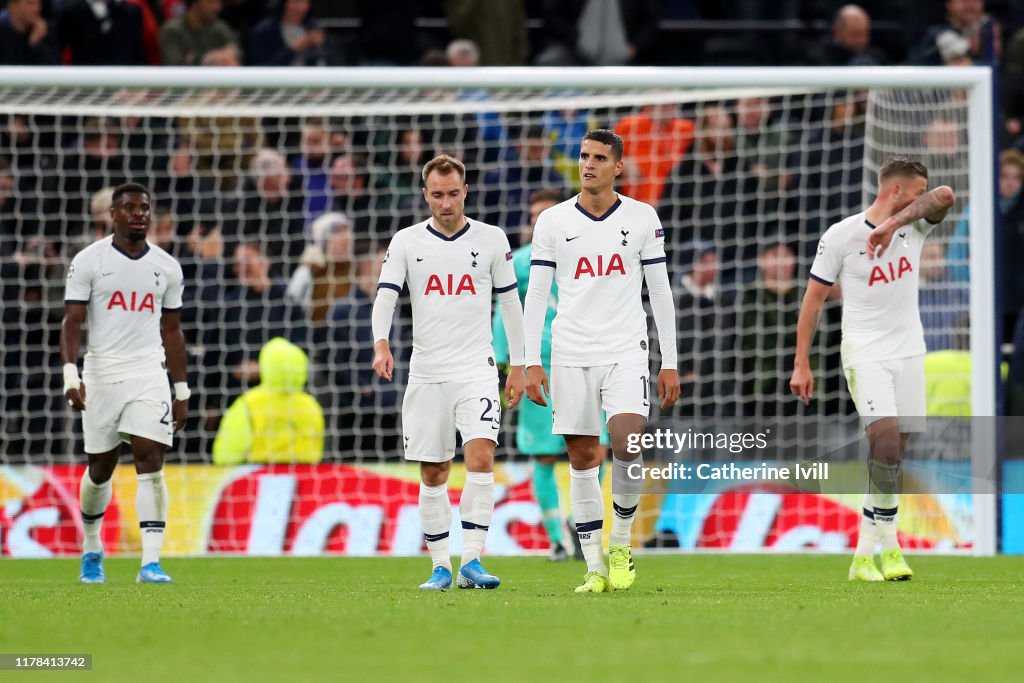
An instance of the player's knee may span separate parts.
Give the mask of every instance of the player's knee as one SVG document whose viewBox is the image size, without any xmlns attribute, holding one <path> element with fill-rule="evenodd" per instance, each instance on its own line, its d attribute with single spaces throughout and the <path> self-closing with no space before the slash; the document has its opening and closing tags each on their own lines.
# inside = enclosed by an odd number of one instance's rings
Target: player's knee
<svg viewBox="0 0 1024 683">
<path fill-rule="evenodd" d="M 163 468 L 164 454 L 163 449 L 154 444 L 136 448 L 133 452 L 137 473 L 150 473 L 159 471 Z"/>
<path fill-rule="evenodd" d="M 451 467 L 451 461 L 439 463 L 421 463 L 421 481 L 428 486 L 438 486 L 446 484 Z"/>
<path fill-rule="evenodd" d="M 117 462 L 115 458 L 112 462 L 96 462 L 92 463 L 88 466 L 89 476 L 91 480 L 94 484 L 100 485 L 110 480 L 116 467 Z"/>
</svg>

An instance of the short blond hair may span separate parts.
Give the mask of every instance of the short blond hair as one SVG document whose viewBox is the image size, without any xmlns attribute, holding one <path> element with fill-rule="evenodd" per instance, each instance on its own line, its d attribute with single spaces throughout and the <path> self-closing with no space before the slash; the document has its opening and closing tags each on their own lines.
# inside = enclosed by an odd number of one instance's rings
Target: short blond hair
<svg viewBox="0 0 1024 683">
<path fill-rule="evenodd" d="M 1010 148 L 1003 151 L 1000 155 L 1000 165 L 1009 164 L 1016 166 L 1023 177 L 1024 177 L 1024 155 L 1018 150 L 1014 148 Z"/>
<path fill-rule="evenodd" d="M 435 157 L 426 163 L 422 170 L 422 180 L 425 186 L 428 178 L 431 173 L 435 171 L 442 175 L 446 176 L 454 172 L 458 173 L 461 183 L 465 185 L 466 171 L 465 165 L 460 160 L 448 155 L 443 154 Z"/>
</svg>

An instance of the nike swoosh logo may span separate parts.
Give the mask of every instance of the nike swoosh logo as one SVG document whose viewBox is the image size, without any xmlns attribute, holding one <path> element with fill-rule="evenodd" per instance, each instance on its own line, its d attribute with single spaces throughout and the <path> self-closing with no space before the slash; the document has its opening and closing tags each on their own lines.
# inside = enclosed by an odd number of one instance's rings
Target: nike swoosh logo
<svg viewBox="0 0 1024 683">
<path fill-rule="evenodd" d="M 864 255 L 868 252 L 864 251 L 860 251 L 859 253 L 862 255 Z"/>
<path fill-rule="evenodd" d="M 109 272 L 105 273 L 101 273 L 100 277 L 105 277 L 113 274 L 116 272 Z"/>
<path fill-rule="evenodd" d="M 418 262 L 422 262 L 424 259 L 420 257 L 417 257 L 416 260 Z"/>
<path fill-rule="evenodd" d="M 569 242 L 579 238 L 580 236 L 576 236 L 574 237 L 566 237 L 564 241 Z"/>
</svg>

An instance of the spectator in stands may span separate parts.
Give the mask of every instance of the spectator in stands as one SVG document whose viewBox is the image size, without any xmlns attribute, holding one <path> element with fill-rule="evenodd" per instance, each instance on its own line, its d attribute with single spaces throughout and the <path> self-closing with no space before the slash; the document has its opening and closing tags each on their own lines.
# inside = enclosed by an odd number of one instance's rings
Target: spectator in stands
<svg viewBox="0 0 1024 683">
<path fill-rule="evenodd" d="M 31 66 L 54 65 L 58 63 L 58 56 L 48 24 L 42 16 L 42 0 L 8 0 L 6 14 L 0 17 L 0 65 L 14 65 Z"/>
<path fill-rule="evenodd" d="M 726 391 L 726 380 L 733 353 L 727 334 L 733 327 L 731 318 L 732 300 L 720 290 L 717 284 L 719 269 L 719 258 L 715 247 L 710 242 L 697 242 L 687 246 L 683 255 L 684 273 L 676 290 L 676 302 L 680 356 L 681 397 L 677 405 L 678 414 L 689 417 L 728 414 L 725 399 L 732 393 Z"/>
<path fill-rule="evenodd" d="M 772 121 L 768 100 L 764 97 L 745 97 L 737 99 L 737 153 L 744 163 L 744 167 L 758 179 L 760 192 L 775 193 L 787 189 L 791 180 L 786 168 L 786 155 L 792 142 L 791 136 L 784 126 L 777 122 Z M 775 208 L 770 206 L 759 209 L 765 213 Z"/>
<path fill-rule="evenodd" d="M 186 10 L 183 16 L 168 20 L 160 30 L 160 42 L 164 66 L 200 66 L 209 52 L 232 46 L 235 52 L 238 48 L 234 32 L 219 16 L 222 10 L 222 0 L 186 0 Z"/>
<path fill-rule="evenodd" d="M 255 155 L 249 167 L 250 181 L 241 206 L 242 222 L 239 233 L 229 237 L 247 240 L 260 240 L 267 252 L 275 257 L 271 270 L 275 278 L 286 277 L 290 275 L 295 264 L 305 247 L 302 197 L 291 189 L 292 176 L 283 155 L 274 150 L 264 148 Z"/>
<path fill-rule="evenodd" d="M 674 103 L 644 105 L 637 113 L 624 117 L 615 128 L 624 141 L 624 169 L 620 182 L 622 192 L 628 196 L 658 207 L 669 174 L 683 158 L 693 141 L 694 133 L 694 122 L 681 116 Z"/>
<path fill-rule="evenodd" d="M 939 351 L 953 348 L 953 340 L 956 333 L 956 321 L 968 313 L 968 289 L 966 285 L 955 281 L 951 278 L 946 259 L 944 246 L 939 241 L 927 240 L 922 248 L 919 277 L 919 306 L 927 351 Z"/>
<path fill-rule="evenodd" d="M 365 164 L 361 158 L 350 154 L 341 154 L 335 158 L 331 165 L 328 190 L 330 211 L 345 213 L 352 221 L 355 239 L 378 238 L 384 239 L 391 236 L 390 230 L 377 230 L 375 224 L 372 199 L 368 188 L 369 180 L 364 168 Z"/>
<path fill-rule="evenodd" d="M 562 184 L 577 191 L 581 189 L 578 167 L 578 159 L 581 142 L 586 132 L 600 127 L 595 116 L 589 110 L 576 109 L 572 110 L 552 110 L 545 113 L 542 119 L 542 126 L 549 141 L 555 168 L 563 177 Z"/>
<path fill-rule="evenodd" d="M 99 117 L 90 117 L 81 122 L 81 133 L 69 150 L 65 152 L 58 171 L 63 177 L 60 213 L 65 217 L 67 234 L 73 240 L 85 233 L 84 225 L 89 207 L 88 202 L 91 196 L 105 186 L 115 186 L 128 180 L 127 160 L 122 149 L 120 128 L 115 120 Z M 109 202 L 102 211 L 109 209 Z"/>
<path fill-rule="evenodd" d="M 516 152 L 516 159 L 499 165 L 486 173 L 482 184 L 481 201 L 478 211 L 484 221 L 511 231 L 528 222 L 528 201 L 530 194 L 540 189 L 564 187 L 563 177 L 555 169 L 549 151 L 549 145 L 542 126 L 538 124 L 527 124 L 513 134 L 513 142 Z"/>
<path fill-rule="evenodd" d="M 204 384 L 208 399 L 207 407 L 219 415 L 225 398 L 259 378 L 258 352 L 273 337 L 283 337 L 300 346 L 306 346 L 307 330 L 302 309 L 287 301 L 284 284 L 272 278 L 270 261 L 257 242 L 243 242 L 234 249 L 233 271 L 236 281 L 226 287 L 207 287 L 202 294 L 201 309 Z M 207 429 L 214 428 L 215 419 L 206 425 Z"/>
<path fill-rule="evenodd" d="M 343 213 L 329 212 L 318 217 L 312 226 L 312 236 L 288 285 L 287 296 L 291 302 L 302 307 L 314 331 L 322 327 L 328 311 L 335 301 L 348 294 L 354 277 L 353 256 L 353 231 L 350 219 Z"/>
<path fill-rule="evenodd" d="M 622 65 L 630 63 L 644 63 L 647 50 L 653 46 L 657 33 L 658 2 L 654 0 L 545 0 L 544 8 L 545 46 L 535 60 L 535 65 L 544 66 L 586 65 L 591 66 Z"/>
<path fill-rule="evenodd" d="M 801 169 L 800 175 L 794 178 L 795 188 L 790 194 L 787 211 L 800 217 L 799 225 L 793 229 L 794 234 L 811 235 L 798 249 L 798 256 L 808 263 L 813 258 L 820 234 L 827 226 L 856 211 L 862 204 L 862 182 L 866 99 L 860 94 L 838 96 L 832 103 L 827 118 L 820 127 L 812 125 L 806 127 L 799 145 L 792 155 L 787 167 Z"/>
<path fill-rule="evenodd" d="M 255 26 L 249 34 L 246 46 L 246 63 L 255 66 L 323 66 L 327 64 L 324 31 L 316 26 L 311 0 L 279 0 L 274 11 Z"/>
<path fill-rule="evenodd" d="M 476 0 L 446 0 L 444 4 L 450 33 L 457 38 L 467 38 L 480 47 L 479 63 L 486 66 L 522 65 L 526 63 L 528 48 L 524 0 L 505 0 L 501 2 L 480 2 Z"/>
<path fill-rule="evenodd" d="M 87 0 L 73 0 L 60 6 L 57 27 L 57 43 L 65 64 L 73 65 L 138 66 L 145 65 L 147 61 L 143 37 L 143 13 L 137 5 L 126 2 L 98 2 Z"/>
<path fill-rule="evenodd" d="M 753 266 L 753 262 L 742 264 L 738 262 L 740 244 L 753 244 L 751 232 L 754 224 L 750 199 L 753 195 L 755 179 L 746 172 L 736 151 L 735 128 L 733 116 L 722 105 L 708 104 L 699 111 L 694 146 L 669 176 L 660 209 L 667 230 L 668 252 L 677 260 L 687 243 L 695 239 L 713 243 L 720 249 L 716 268 L 720 273 L 719 285 L 730 288 L 735 286 L 745 265 Z M 672 265 L 676 271 L 689 268 L 690 264 L 676 261 Z"/>
<path fill-rule="evenodd" d="M 386 145 L 381 156 L 389 171 L 377 177 L 377 185 L 380 191 L 385 193 L 391 208 L 409 210 L 420 205 L 422 195 L 421 191 L 422 181 L 420 174 L 424 164 L 434 156 L 425 144 L 423 132 L 414 124 L 398 131 L 396 145 Z"/>
<path fill-rule="evenodd" d="M 848 4 L 841 7 L 835 14 L 831 37 L 821 44 L 811 58 L 812 63 L 824 66 L 877 66 L 885 63 L 882 53 L 871 45 L 871 21 L 867 12 L 856 4 Z"/>
<path fill-rule="evenodd" d="M 331 137 L 323 119 L 314 117 L 303 120 L 300 129 L 300 153 L 292 159 L 290 165 L 299 177 L 299 188 L 304 198 L 304 206 L 303 215 L 308 225 L 318 216 L 326 211 L 330 198 L 328 168 L 331 164 Z"/>
<path fill-rule="evenodd" d="M 739 393 L 744 415 L 760 417 L 792 416 L 798 414 L 800 403 L 790 394 L 787 379 L 791 374 L 796 344 L 796 326 L 802 299 L 795 277 L 796 267 L 796 253 L 785 243 L 776 243 L 765 248 L 757 258 L 759 277 L 754 286 L 744 290 L 739 302 L 739 343 L 741 366 L 741 389 Z M 812 360 L 812 373 L 819 366 L 816 354 Z"/>
<path fill-rule="evenodd" d="M 969 56 L 973 60 L 982 60 L 986 58 L 987 43 L 992 43 L 998 52 L 999 36 L 999 26 L 986 14 L 983 0 L 946 0 L 947 22 L 929 28 L 924 36 L 910 52 L 909 62 L 918 65 L 943 65 L 942 43 L 950 46 L 951 42 L 947 36 L 941 43 L 939 39 L 950 30 L 968 41 Z"/>
<path fill-rule="evenodd" d="M 321 357 L 321 364 L 327 371 L 329 380 L 324 384 L 332 389 L 322 400 L 330 404 L 335 428 L 331 431 L 339 439 L 333 450 L 358 456 L 372 454 L 376 456 L 397 454 L 399 436 L 397 421 L 399 413 L 399 382 L 383 382 L 372 371 L 373 342 L 371 311 L 385 251 L 382 247 L 359 257 L 357 282 L 348 295 L 335 303 L 329 311 L 327 346 Z"/>
<path fill-rule="evenodd" d="M 262 347 L 259 354 L 260 383 L 234 401 L 222 418 L 213 447 L 213 463 L 219 465 L 236 465 L 244 462 L 263 463 L 287 462 L 318 463 L 323 457 L 325 432 L 323 411 L 316 399 L 304 390 L 308 374 L 308 362 L 306 354 L 301 348 L 281 337 L 275 337 Z"/>
<path fill-rule="evenodd" d="M 475 67 L 480 66 L 480 52 L 478 46 L 474 41 L 467 39 L 457 39 L 450 42 L 447 47 L 445 52 L 449 65 L 455 67 Z"/>
</svg>

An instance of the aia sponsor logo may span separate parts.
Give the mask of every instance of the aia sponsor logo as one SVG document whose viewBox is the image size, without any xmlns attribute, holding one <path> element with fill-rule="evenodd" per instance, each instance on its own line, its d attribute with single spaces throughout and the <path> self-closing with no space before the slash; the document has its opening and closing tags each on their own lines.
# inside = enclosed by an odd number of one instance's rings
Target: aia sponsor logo
<svg viewBox="0 0 1024 683">
<path fill-rule="evenodd" d="M 127 292 L 116 290 L 111 296 L 107 306 L 107 310 L 118 308 L 126 312 L 131 312 L 142 313 L 147 312 L 155 314 L 155 299 L 153 293 L 147 293 L 143 294 L 135 291 Z"/>
<path fill-rule="evenodd" d="M 616 253 L 608 257 L 599 254 L 594 258 L 584 256 L 579 259 L 575 273 L 574 279 L 580 279 L 583 277 L 600 277 L 609 276 L 615 274 L 626 275 L 621 255 Z"/>
<path fill-rule="evenodd" d="M 444 276 L 434 274 L 430 274 L 424 293 L 424 295 L 428 295 L 435 294 L 440 295 L 455 296 L 465 294 L 476 295 L 476 289 L 471 275 L 465 274 L 460 277 L 452 274 L 448 274 Z M 460 278 L 456 283 L 456 277 Z"/>
<path fill-rule="evenodd" d="M 902 278 L 904 274 L 913 272 L 912 266 L 909 260 L 905 257 L 901 256 L 896 263 L 890 262 L 886 264 L 876 265 L 872 268 L 868 285 L 870 287 L 875 286 L 876 283 L 885 284 L 893 283 L 897 280 Z"/>
</svg>

